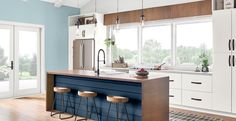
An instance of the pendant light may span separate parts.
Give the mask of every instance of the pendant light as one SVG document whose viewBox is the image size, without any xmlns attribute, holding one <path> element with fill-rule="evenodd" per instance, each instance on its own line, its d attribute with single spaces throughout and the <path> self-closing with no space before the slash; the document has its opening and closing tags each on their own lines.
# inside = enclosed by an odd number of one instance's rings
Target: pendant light
<svg viewBox="0 0 236 121">
<path fill-rule="evenodd" d="M 97 10 L 97 0 L 94 0 L 94 22 L 96 27 L 97 25 L 97 20 L 96 16 Z"/>
<path fill-rule="evenodd" d="M 117 11 L 116 16 L 117 14 L 116 19 L 116 29 L 118 30 L 119 29 L 120 19 L 118 13 L 119 15 L 118 11 L 119 13 L 119 0 L 115 0 L 117 1 Z"/>
<path fill-rule="evenodd" d="M 141 25 L 142 27 L 144 24 L 144 18 L 145 20 L 144 11 L 144 0 L 142 0 L 142 7 L 140 19 Z"/>
</svg>

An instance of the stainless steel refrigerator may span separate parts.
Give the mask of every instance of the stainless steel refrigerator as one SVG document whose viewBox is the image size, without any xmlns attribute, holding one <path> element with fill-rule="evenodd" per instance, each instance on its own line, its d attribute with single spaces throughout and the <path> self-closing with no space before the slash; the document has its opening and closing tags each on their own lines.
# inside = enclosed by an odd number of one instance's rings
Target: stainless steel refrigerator
<svg viewBox="0 0 236 121">
<path fill-rule="evenodd" d="M 95 40 L 93 39 L 76 39 L 78 40 L 74 40 L 73 45 L 73 69 L 88 70 L 94 70 L 95 68 Z"/>
</svg>

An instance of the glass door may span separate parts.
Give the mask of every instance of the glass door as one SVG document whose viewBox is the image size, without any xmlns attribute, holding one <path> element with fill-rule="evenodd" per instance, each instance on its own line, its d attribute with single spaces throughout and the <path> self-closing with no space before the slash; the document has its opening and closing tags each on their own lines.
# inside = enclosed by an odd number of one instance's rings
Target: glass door
<svg viewBox="0 0 236 121">
<path fill-rule="evenodd" d="M 12 97 L 13 95 L 13 45 L 13 26 L 3 25 L 0 24 L 0 98 L 5 98 Z"/>
<path fill-rule="evenodd" d="M 40 30 L 39 28 L 21 27 L 15 27 L 15 77 L 15 82 L 14 86 L 15 86 L 14 94 L 15 96 L 19 96 L 33 94 L 40 93 L 40 43 Z"/>
</svg>

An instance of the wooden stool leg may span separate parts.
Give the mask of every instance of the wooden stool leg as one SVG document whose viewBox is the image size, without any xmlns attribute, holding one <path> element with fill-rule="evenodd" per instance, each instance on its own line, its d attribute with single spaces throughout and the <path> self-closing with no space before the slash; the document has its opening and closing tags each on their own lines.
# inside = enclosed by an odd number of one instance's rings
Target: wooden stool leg
<svg viewBox="0 0 236 121">
<path fill-rule="evenodd" d="M 106 121 L 108 121 L 109 114 L 111 105 L 111 102 L 109 105 L 108 112 L 107 116 Z"/>
<path fill-rule="evenodd" d="M 124 106 L 126 113 L 127 117 L 127 121 L 129 121 L 129 118 L 127 109 L 125 104 L 124 102 Z"/>
</svg>

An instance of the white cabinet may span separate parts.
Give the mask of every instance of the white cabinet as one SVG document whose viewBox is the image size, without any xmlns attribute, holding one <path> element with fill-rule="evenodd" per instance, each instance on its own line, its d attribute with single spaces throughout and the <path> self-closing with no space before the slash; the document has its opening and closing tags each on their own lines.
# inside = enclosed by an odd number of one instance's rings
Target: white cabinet
<svg viewBox="0 0 236 121">
<path fill-rule="evenodd" d="M 200 92 L 192 91 L 183 91 L 182 101 L 183 105 L 188 106 L 194 107 L 207 109 L 211 109 L 212 107 L 212 97 L 211 93 Z"/>
<path fill-rule="evenodd" d="M 235 23 L 236 19 L 236 10 L 234 9 L 230 9 L 226 10 L 222 10 L 214 11 L 213 14 L 213 23 L 214 45 L 214 55 L 213 62 L 214 60 L 213 73 L 213 109 L 219 111 L 230 112 L 234 111 L 232 112 L 236 113 L 236 97 L 235 86 L 234 86 L 236 82 L 235 77 L 235 53 L 236 25 Z"/>
<path fill-rule="evenodd" d="M 169 94 L 169 100 L 170 104 L 174 104 L 181 105 L 182 104 L 182 100 L 180 99 L 182 99 L 181 94 L 181 90 L 179 89 L 170 89 Z"/>
<path fill-rule="evenodd" d="M 213 75 L 213 109 L 219 111 L 231 112 L 231 66 L 229 66 L 229 59 L 230 53 L 222 53 L 220 54 L 214 54 L 214 58 Z"/>
<path fill-rule="evenodd" d="M 229 42 L 231 38 L 231 11 L 230 9 L 228 10 L 222 10 L 214 11 L 213 14 L 213 27 L 214 39 L 213 43 L 214 49 L 213 49 L 215 54 L 216 53 L 229 52 Z"/>
<path fill-rule="evenodd" d="M 211 93 L 212 91 L 212 76 L 204 75 L 195 75 L 187 74 L 183 74 L 182 77 L 182 88 L 186 90 L 198 91 L 209 92 Z"/>
<path fill-rule="evenodd" d="M 235 65 L 232 69 L 232 112 L 235 113 L 236 113 L 236 67 Z M 236 53 L 236 52 L 233 52 L 233 55 L 236 56 Z M 234 62 L 235 60 L 234 64 L 235 63 L 236 65 L 236 59 L 235 61 L 236 58 L 235 56 Z"/>
<path fill-rule="evenodd" d="M 159 75 L 168 76 L 169 76 L 170 83 L 168 84 L 171 86 L 168 86 L 172 89 L 181 89 L 181 74 L 173 73 L 158 73 Z"/>
<path fill-rule="evenodd" d="M 86 25 L 80 25 L 76 34 L 76 36 L 77 34 L 76 39 L 94 39 L 95 37 L 95 31 L 96 27 L 95 24 L 88 24 Z"/>
</svg>

